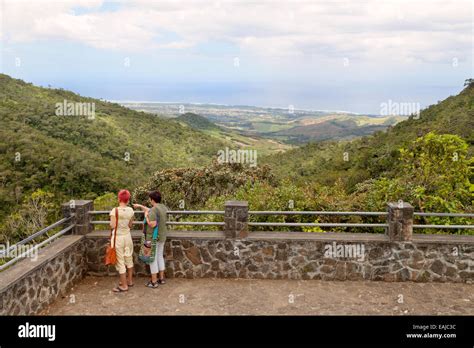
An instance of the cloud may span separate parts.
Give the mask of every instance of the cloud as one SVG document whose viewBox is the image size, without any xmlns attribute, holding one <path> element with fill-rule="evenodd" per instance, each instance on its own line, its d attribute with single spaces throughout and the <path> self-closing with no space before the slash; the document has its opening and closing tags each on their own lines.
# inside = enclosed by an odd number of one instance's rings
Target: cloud
<svg viewBox="0 0 474 348">
<path fill-rule="evenodd" d="M 267 57 L 304 56 L 311 57 L 317 56 L 326 59 L 339 59 L 343 57 L 368 60 L 398 60 L 404 62 L 418 61 L 445 62 L 455 58 L 462 60 L 471 59 L 472 21 L 471 2 L 467 0 L 398 1 L 394 0 L 336 1 L 309 1 L 305 0 L 255 1 L 216 0 L 212 1 L 170 0 L 147 1 L 137 0 L 119 2 L 117 7 L 112 9 L 107 2 L 97 0 L 45 1 L 3 0 L 3 29 L 0 37 L 5 43 L 28 42 L 43 40 L 67 40 L 106 50 L 185 50 L 209 43 L 234 45 L 240 54 Z"/>
</svg>

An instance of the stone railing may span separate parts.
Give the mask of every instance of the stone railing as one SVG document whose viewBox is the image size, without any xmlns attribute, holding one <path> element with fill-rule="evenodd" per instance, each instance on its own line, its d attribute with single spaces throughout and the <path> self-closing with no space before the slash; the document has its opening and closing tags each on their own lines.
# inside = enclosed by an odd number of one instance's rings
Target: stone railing
<svg viewBox="0 0 474 348">
<path fill-rule="evenodd" d="M 386 212 L 250 212 L 246 202 L 228 201 L 223 211 L 203 212 L 189 212 L 224 215 L 224 223 L 172 222 L 171 225 L 188 224 L 209 224 L 223 228 L 217 231 L 190 231 L 170 230 L 165 247 L 166 273 L 168 278 L 180 277 L 191 278 L 210 277 L 272 279 L 370 280 L 383 281 L 449 282 L 461 282 L 472 283 L 474 279 L 474 236 L 446 235 L 415 235 L 412 230 L 426 226 L 413 224 L 413 217 L 418 214 L 428 215 L 434 213 L 415 213 L 410 205 L 405 203 L 390 203 Z M 109 238 L 109 231 L 94 230 L 96 213 L 92 201 L 74 201 L 63 206 L 64 217 L 73 223 L 67 229 L 71 234 L 62 236 L 46 247 L 40 249 L 37 260 L 24 259 L 0 273 L 0 314 L 30 314 L 39 312 L 86 275 L 106 276 L 116 274 L 114 267 L 106 267 L 103 262 L 105 251 Z M 249 230 L 253 226 L 267 226 L 249 221 L 250 214 L 342 214 L 382 215 L 386 217 L 386 221 L 373 224 L 310 223 L 306 224 L 269 223 L 268 226 L 333 226 L 385 228 L 385 234 L 358 233 L 259 232 Z M 141 231 L 132 231 L 135 247 L 135 270 L 138 275 L 148 275 L 147 267 L 137 260 Z M 468 214 L 446 214 L 458 216 L 471 216 Z M 169 213 L 184 214 L 183 210 Z M 436 225 L 428 225 L 432 228 L 441 228 Z"/>
<path fill-rule="evenodd" d="M 413 235 L 413 229 L 426 226 L 413 224 L 415 214 L 430 215 L 435 213 L 415 213 L 413 207 L 406 202 L 388 203 L 387 212 L 275 212 L 249 211 L 247 202 L 227 201 L 223 211 L 195 212 L 172 211 L 171 214 L 198 213 L 223 214 L 222 231 L 183 231 L 171 230 L 165 249 L 168 277 L 230 277 L 279 279 L 283 278 L 298 279 L 416 281 L 422 282 L 435 281 L 469 282 L 473 281 L 474 237 L 451 235 Z M 369 224 L 357 223 L 254 223 L 248 221 L 251 214 L 259 215 L 280 214 L 312 214 L 385 216 L 386 222 Z M 100 222 L 90 220 L 86 259 L 89 275 L 105 275 L 116 274 L 114 269 L 103 265 L 102 260 L 108 240 L 108 231 L 93 231 L 93 225 Z M 359 233 L 256 232 L 248 230 L 253 226 L 303 226 L 385 228 L 385 234 Z M 135 255 L 139 250 L 140 231 L 134 231 Z M 432 228 L 472 228 L 472 225 L 452 226 L 428 225 Z M 136 262 L 137 274 L 148 274 L 143 264 Z M 469 214 L 440 214 L 447 216 L 472 216 Z M 181 222 L 170 224 L 203 224 L 198 222 Z"/>
<path fill-rule="evenodd" d="M 176 221 L 169 221 L 168 225 L 173 226 L 177 225 L 204 226 L 217 226 L 222 227 L 225 237 L 229 239 L 244 239 L 254 232 L 249 229 L 253 227 L 317 227 L 368 228 L 383 228 L 389 241 L 412 241 L 414 229 L 423 229 L 427 228 L 434 229 L 450 230 L 474 229 L 474 225 L 467 224 L 463 225 L 438 225 L 414 224 L 414 218 L 423 216 L 456 217 L 474 218 L 474 214 L 450 213 L 432 213 L 414 212 L 413 206 L 405 202 L 387 203 L 387 212 L 362 212 L 314 211 L 249 211 L 248 202 L 242 201 L 226 201 L 223 211 L 169 211 L 168 215 L 200 215 L 204 214 L 223 215 L 224 222 Z M 372 216 L 385 217 L 385 221 L 374 223 L 294 223 L 250 222 L 250 215 L 305 215 L 316 216 L 320 215 L 353 216 Z M 74 234 L 86 234 L 94 231 L 94 225 L 109 224 L 108 220 L 97 221 L 92 219 L 95 215 L 108 214 L 108 211 L 93 211 L 93 201 L 74 201 L 73 205 L 69 203 L 64 204 L 62 209 L 65 218 L 74 218 Z M 134 222 L 139 226 L 142 222 Z M 143 214 L 140 210 L 136 214 Z"/>
</svg>

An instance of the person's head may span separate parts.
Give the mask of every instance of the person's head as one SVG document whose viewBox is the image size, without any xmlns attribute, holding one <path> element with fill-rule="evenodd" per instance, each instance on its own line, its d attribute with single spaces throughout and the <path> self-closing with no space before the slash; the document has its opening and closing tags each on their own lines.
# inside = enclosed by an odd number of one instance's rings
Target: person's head
<svg viewBox="0 0 474 348">
<path fill-rule="evenodd" d="M 161 193 L 158 191 L 152 191 L 149 193 L 149 197 L 152 203 L 161 203 L 162 197 L 161 198 Z"/>
<path fill-rule="evenodd" d="M 129 201 L 131 196 L 129 191 L 124 189 L 119 191 L 118 196 L 119 203 L 123 203 L 128 204 Z"/>
</svg>

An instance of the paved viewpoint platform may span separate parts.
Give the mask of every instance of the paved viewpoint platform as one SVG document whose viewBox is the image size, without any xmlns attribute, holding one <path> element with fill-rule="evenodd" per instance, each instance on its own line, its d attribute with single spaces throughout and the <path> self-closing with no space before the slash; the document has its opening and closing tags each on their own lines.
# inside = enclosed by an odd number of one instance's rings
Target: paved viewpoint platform
<svg viewBox="0 0 474 348">
<path fill-rule="evenodd" d="M 209 278 L 197 279 L 187 279 L 177 278 L 168 280 L 168 283 L 156 289 L 145 288 L 146 278 L 135 278 L 135 286 L 125 293 L 114 293 L 110 290 L 117 284 L 117 277 L 86 277 L 64 297 L 59 299 L 39 314 L 44 315 L 474 315 L 474 285 L 462 283 L 427 283 L 356 281 L 282 280 L 216 279 Z"/>
</svg>

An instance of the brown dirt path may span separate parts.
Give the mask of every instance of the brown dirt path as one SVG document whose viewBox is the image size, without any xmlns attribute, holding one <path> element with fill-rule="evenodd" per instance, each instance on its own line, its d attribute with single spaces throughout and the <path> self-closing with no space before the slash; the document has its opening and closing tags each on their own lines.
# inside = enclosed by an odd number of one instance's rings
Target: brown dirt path
<svg viewBox="0 0 474 348">
<path fill-rule="evenodd" d="M 474 315 L 474 285 L 445 283 L 417 283 L 407 282 L 399 283 L 346 281 L 342 282 L 309 280 L 305 281 L 287 280 L 207 279 L 170 279 L 167 284 L 155 289 L 146 288 L 144 284 L 148 279 L 138 278 L 134 287 L 126 293 L 115 294 L 111 292 L 117 281 L 115 277 L 87 277 L 64 297 L 52 304 L 42 315 L 191 315 Z"/>
</svg>

